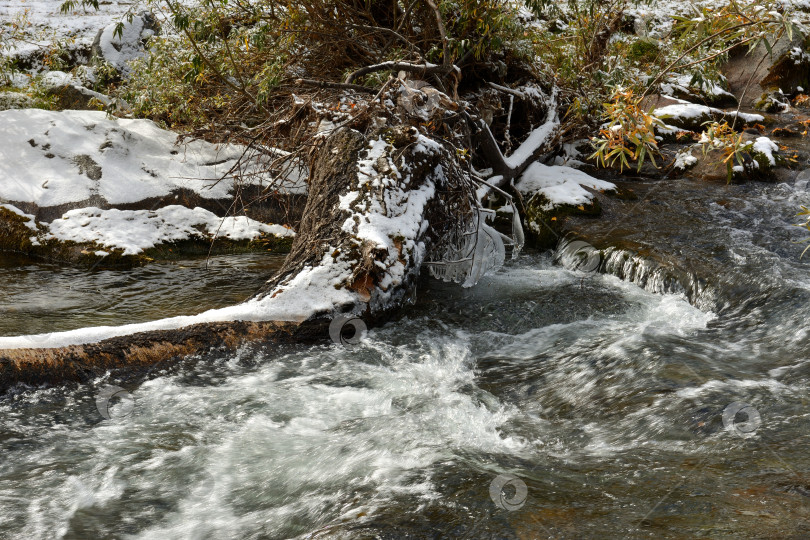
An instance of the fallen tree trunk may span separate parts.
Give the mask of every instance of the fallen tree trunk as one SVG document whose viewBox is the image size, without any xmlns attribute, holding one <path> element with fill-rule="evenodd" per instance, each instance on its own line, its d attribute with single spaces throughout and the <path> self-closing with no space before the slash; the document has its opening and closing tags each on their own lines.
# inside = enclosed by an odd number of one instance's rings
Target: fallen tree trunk
<svg viewBox="0 0 810 540">
<path fill-rule="evenodd" d="M 104 372 L 126 369 L 128 376 L 147 376 L 158 367 L 194 354 L 203 353 L 212 349 L 234 350 L 245 343 L 259 341 L 278 343 L 314 341 L 326 332 L 322 324 L 303 325 L 295 322 L 258 322 L 237 321 L 217 323 L 203 323 L 175 330 L 165 330 L 137 333 L 108 339 L 93 343 L 52 348 L 31 348 L 7 349 L 0 351 L 0 393 L 18 384 L 37 385 L 58 383 L 71 381 L 82 382 L 101 376 Z"/>
<path fill-rule="evenodd" d="M 435 277 L 471 286 L 488 271 L 499 267 L 504 257 L 504 235 L 487 225 L 480 202 L 489 190 L 504 191 L 544 151 L 558 124 L 554 94 L 532 103 L 547 116 L 511 156 L 504 156 L 488 127 L 481 120 L 463 113 L 479 140 L 478 151 L 491 172 L 487 180 L 477 179 L 468 157 L 451 143 L 434 141 L 415 126 L 426 111 L 400 116 L 395 106 L 376 107 L 373 102 L 350 120 L 353 127 L 339 127 L 318 135 L 309 174 L 307 200 L 291 250 L 282 268 L 246 303 L 189 317 L 177 317 L 148 323 L 32 336 L 0 338 L 0 393 L 18 383 L 33 385 L 69 380 L 80 381 L 114 369 L 147 374 L 166 362 L 215 349 L 232 350 L 250 342 L 292 342 L 329 340 L 330 322 L 350 315 L 372 325 L 388 317 L 410 299 L 423 266 L 428 266 Z M 523 245 L 519 217 L 513 223 L 513 254 Z"/>
<path fill-rule="evenodd" d="M 413 128 L 382 129 L 368 136 L 344 127 L 327 138 L 314 160 L 307 203 L 299 230 L 285 265 L 248 303 L 244 321 L 201 322 L 178 328 L 167 318 L 167 327 L 138 332 L 137 324 L 99 341 L 91 331 L 86 337 L 72 333 L 0 339 L 0 392 L 20 383 L 35 385 L 65 381 L 83 381 L 113 369 L 146 374 L 165 362 L 214 349 L 233 350 L 248 342 L 293 342 L 327 340 L 329 321 L 337 314 L 352 313 L 371 323 L 387 316 L 411 293 L 428 250 L 456 226 L 447 216 L 449 208 L 468 213 L 471 193 L 465 184 L 468 180 L 451 153 Z M 24 346 L 39 340 L 58 344 L 50 348 Z M 216 317 L 216 312 L 209 312 L 207 318 Z"/>
</svg>

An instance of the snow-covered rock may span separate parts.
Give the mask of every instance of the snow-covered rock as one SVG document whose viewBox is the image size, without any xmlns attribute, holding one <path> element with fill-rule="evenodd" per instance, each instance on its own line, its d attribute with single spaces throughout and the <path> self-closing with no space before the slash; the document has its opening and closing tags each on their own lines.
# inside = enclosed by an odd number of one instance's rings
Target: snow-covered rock
<svg viewBox="0 0 810 540">
<path fill-rule="evenodd" d="M 719 121 L 725 119 L 730 121 L 736 118 L 746 123 L 764 122 L 764 116 L 757 114 L 753 114 L 734 111 L 726 111 L 708 106 L 691 103 L 685 102 L 663 106 L 654 110 L 653 115 L 669 126 L 694 131 L 702 131 L 704 122 Z"/>
<path fill-rule="evenodd" d="M 779 146 L 769 138 L 764 136 L 760 136 L 753 142 L 751 151 L 754 161 L 756 162 L 759 169 L 766 170 L 771 168 L 777 165 L 777 160 L 775 155 L 778 155 L 779 150 Z"/>
<path fill-rule="evenodd" d="M 537 248 L 552 248 L 557 242 L 557 232 L 561 227 L 561 220 L 564 216 L 574 214 L 597 215 L 602 211 L 591 190 L 606 192 L 616 191 L 616 186 L 612 183 L 594 178 L 582 171 L 571 167 L 558 165 L 550 166 L 537 162 L 528 167 L 514 187 L 522 194 L 525 201 L 527 234 Z"/>
<path fill-rule="evenodd" d="M 737 98 L 725 88 L 729 84 L 721 74 L 718 81 L 694 81 L 689 74 L 670 74 L 660 86 L 661 91 L 663 95 L 694 102 L 701 102 L 714 107 L 735 107 L 739 104 Z"/>
<path fill-rule="evenodd" d="M 126 110 L 130 107 L 120 99 L 113 99 L 103 94 L 84 87 L 83 82 L 74 76 L 61 71 L 51 71 L 42 76 L 38 84 L 47 95 L 56 96 L 56 107 L 60 109 L 87 110 L 96 110 L 113 107 L 119 110 Z"/>
<path fill-rule="evenodd" d="M 113 23 L 100 30 L 92 46 L 93 55 L 107 62 L 123 75 L 125 76 L 130 72 L 129 62 L 144 55 L 147 41 L 158 32 L 158 26 L 154 15 L 148 12 L 143 12 L 133 17 L 132 21 L 124 21 L 121 35 L 116 35 L 115 30 L 119 23 Z"/>
<path fill-rule="evenodd" d="M 172 205 L 152 211 L 144 210 L 103 210 L 91 207 L 73 210 L 64 214 L 62 218 L 47 224 L 48 232 L 43 238 L 82 243 L 93 242 L 106 248 L 123 250 L 123 255 L 135 255 L 157 246 L 192 239 L 204 239 L 223 238 L 234 241 L 245 240 L 255 240 L 264 234 L 283 237 L 294 237 L 294 231 L 279 225 L 268 225 L 244 216 L 236 216 L 220 218 L 211 212 L 201 208 L 192 209 L 176 205 Z"/>
<path fill-rule="evenodd" d="M 203 253 L 240 252 L 270 249 L 279 252 L 288 251 L 295 233 L 287 227 L 259 222 L 244 216 L 230 216 L 222 218 L 207 210 L 173 205 L 153 210 L 104 210 L 92 207 L 71 210 L 49 223 L 40 221 L 11 204 L 0 204 L 0 250 L 10 250 L 38 258 L 84 266 L 130 266 L 142 264 L 151 260 Z"/>
<path fill-rule="evenodd" d="M 722 147 L 701 149 L 699 144 L 693 149 L 689 155 L 695 158 L 694 166 L 689 169 L 688 176 L 701 181 L 723 183 L 731 181 L 739 182 L 748 179 L 770 180 L 776 178 L 778 173 L 778 167 L 782 162 L 783 158 L 779 152 L 779 146 L 768 137 L 755 135 L 746 132 L 742 134 L 742 140 L 739 149 L 743 161 L 741 165 L 735 157 L 728 161 L 728 150 Z M 702 139 L 704 146 L 709 140 Z M 729 177 L 729 164 L 731 168 L 731 176 Z"/>
<path fill-rule="evenodd" d="M 525 196 L 532 196 L 539 192 L 545 197 L 544 210 L 550 210 L 559 205 L 574 205 L 589 204 L 593 198 L 593 194 L 585 189 L 585 187 L 599 191 L 611 191 L 616 189 L 615 185 L 609 182 L 597 179 L 580 170 L 565 166 L 548 166 L 538 162 L 529 166 L 516 184 L 516 188 Z"/>
<path fill-rule="evenodd" d="M 759 100 L 754 104 L 754 108 L 767 113 L 782 113 L 790 111 L 790 98 L 783 93 L 781 89 L 777 89 L 770 92 L 763 93 Z"/>
</svg>

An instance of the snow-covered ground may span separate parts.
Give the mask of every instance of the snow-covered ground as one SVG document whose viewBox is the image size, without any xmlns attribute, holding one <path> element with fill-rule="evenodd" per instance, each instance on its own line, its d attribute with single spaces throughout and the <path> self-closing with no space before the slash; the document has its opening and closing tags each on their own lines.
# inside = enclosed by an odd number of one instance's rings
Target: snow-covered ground
<svg viewBox="0 0 810 540">
<path fill-rule="evenodd" d="M 69 45 L 90 46 L 99 30 L 113 22 L 120 22 L 134 3 L 127 1 L 100 2 L 99 10 L 77 8 L 65 14 L 61 13 L 62 0 L 0 0 L 0 21 L 14 21 L 24 17 L 29 24 L 25 26 L 25 39 L 16 43 L 15 49 L 10 53 L 23 56 L 51 46 L 57 39 Z"/>
<path fill-rule="evenodd" d="M 244 147 L 229 145 L 218 146 L 200 140 L 176 146 L 177 134 L 159 128 L 149 120 L 116 119 L 95 111 L 49 111 L 34 109 L 0 111 L 0 195 L 0 202 L 29 203 L 42 207 L 79 203 L 97 196 L 110 205 L 132 203 L 151 198 L 168 196 L 176 189 L 192 190 L 207 199 L 225 199 L 233 189 L 233 179 L 221 180 L 244 152 Z M 268 174 L 248 175 L 250 183 L 269 185 L 274 179 Z"/>
</svg>

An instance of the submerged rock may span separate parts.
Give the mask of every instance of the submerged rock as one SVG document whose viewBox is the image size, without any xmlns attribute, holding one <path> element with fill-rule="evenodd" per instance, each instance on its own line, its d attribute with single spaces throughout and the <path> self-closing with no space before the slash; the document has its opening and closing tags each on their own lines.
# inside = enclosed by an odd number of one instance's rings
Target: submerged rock
<svg viewBox="0 0 810 540">
<path fill-rule="evenodd" d="M 767 113 L 780 113 L 787 112 L 790 108 L 790 99 L 780 90 L 778 89 L 771 92 L 762 94 L 759 100 L 754 104 L 754 108 Z"/>
<path fill-rule="evenodd" d="M 778 145 L 767 137 L 746 132 L 742 134 L 743 139 L 740 147 L 741 165 L 737 157 L 730 156 L 730 150 L 719 148 L 712 148 L 704 152 L 699 144 L 692 148 L 689 155 L 694 159 L 692 167 L 689 171 L 688 177 L 707 182 L 724 183 L 731 181 L 740 182 L 747 179 L 760 180 L 772 180 L 776 178 L 777 168 L 783 161 Z M 731 177 L 729 177 L 729 165 L 731 169 Z"/>
<path fill-rule="evenodd" d="M 525 204 L 527 228 L 528 232 L 527 236 L 533 246 L 539 249 L 550 249 L 556 246 L 563 234 L 563 227 L 566 217 L 573 216 L 598 217 L 601 213 L 601 206 L 597 198 L 593 198 L 590 202 L 577 205 L 566 204 L 558 205 L 552 205 L 547 197 L 541 193 L 536 193 Z"/>
</svg>

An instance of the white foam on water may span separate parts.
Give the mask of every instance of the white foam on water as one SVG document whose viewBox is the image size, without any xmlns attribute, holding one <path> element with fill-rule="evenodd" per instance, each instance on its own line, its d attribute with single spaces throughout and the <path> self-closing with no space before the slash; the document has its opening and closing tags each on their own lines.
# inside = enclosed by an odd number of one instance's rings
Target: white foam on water
<svg viewBox="0 0 810 540">
<path fill-rule="evenodd" d="M 701 399 L 720 394 L 732 396 L 739 391 L 744 391 L 757 390 L 764 391 L 776 396 L 788 394 L 794 392 L 796 389 L 772 378 L 767 378 L 763 377 L 758 379 L 728 379 L 724 380 L 714 379 L 708 381 L 698 386 L 691 387 L 682 389 L 677 392 L 678 396 L 685 399 Z"/>
<path fill-rule="evenodd" d="M 77 534 L 76 524 L 98 515 L 123 517 L 115 532 L 126 538 L 292 537 L 362 523 L 397 505 L 415 508 L 434 503 L 453 505 L 440 476 L 449 466 L 453 475 L 466 482 L 465 469 L 500 460 L 543 467 L 557 461 L 579 468 L 639 451 L 653 455 L 694 454 L 705 439 L 681 436 L 691 428 L 680 415 L 693 409 L 690 398 L 734 397 L 761 390 L 772 396 L 796 394 L 787 382 L 715 381 L 703 377 L 689 387 L 662 386 L 680 355 L 721 353 L 702 334 L 716 315 L 699 311 L 678 295 L 655 295 L 611 276 L 579 273 L 540 264 L 538 268 L 511 267 L 487 279 L 491 286 L 471 291 L 470 308 L 504 294 L 539 292 L 588 281 L 583 291 L 603 293 L 619 307 L 565 323 L 547 324 L 516 335 L 476 331 L 417 316 L 372 331 L 357 348 L 317 347 L 274 357 L 244 349 L 228 359 L 175 375 L 156 378 L 131 389 L 136 405 L 131 416 L 113 421 L 81 419 L 95 404 L 71 393 L 61 411 L 41 413 L 36 404 L 59 395 L 52 389 L 21 395 L 24 405 L 0 402 L 0 425 L 31 443 L 20 449 L 11 444 L 0 467 L 0 502 L 0 531 L 23 521 L 25 537 L 48 538 Z M 675 383 L 689 384 L 690 374 Z"/>
<path fill-rule="evenodd" d="M 357 352 L 321 348 L 323 358 L 301 358 L 301 372 L 289 378 L 279 378 L 281 371 L 274 365 L 257 373 L 229 379 L 221 388 L 184 388 L 183 408 L 200 409 L 204 416 L 220 409 L 234 421 L 219 425 L 205 453 L 206 469 L 219 489 L 216 495 L 194 490 L 180 496 L 179 508 L 159 524 L 137 535 L 141 538 L 184 538 L 205 530 L 207 535 L 231 536 L 255 529 L 257 518 L 262 522 L 261 529 L 270 535 L 288 535 L 291 519 L 315 524 L 373 514 L 375 508 L 387 504 L 394 496 L 407 493 L 422 499 L 435 496 L 429 475 L 423 476 L 432 464 L 452 456 L 456 450 L 513 451 L 521 447 L 521 442 L 499 435 L 498 428 L 511 417 L 509 409 L 489 410 L 460 390 L 474 380 L 467 345 L 458 340 L 413 352 L 412 347 L 395 347 L 372 338 L 365 343 L 362 351 L 377 360 L 366 363 L 351 360 Z M 239 515 L 238 507 L 262 500 L 261 515 Z M 164 380 L 149 383 L 158 396 L 166 392 L 159 387 L 176 383 Z M 146 398 L 163 408 L 168 400 Z M 246 494 L 241 486 L 251 486 Z"/>
<path fill-rule="evenodd" d="M 231 361 L 215 368 L 229 374 L 220 384 L 188 385 L 181 376 L 156 378 L 131 391 L 137 405 L 130 416 L 87 426 L 65 426 L 66 437 L 35 433 L 45 448 L 25 457 L 44 467 L 65 450 L 59 446 L 75 444 L 76 456 L 61 465 L 59 474 L 31 476 L 28 486 L 18 485 L 5 495 L 29 498 L 29 513 L 39 517 L 28 522 L 25 537 L 59 537 L 69 531 L 84 510 L 134 504 L 124 494 L 168 502 L 173 508 L 131 538 L 188 538 L 237 537 L 257 533 L 275 537 L 299 534 L 316 526 L 370 515 L 401 495 L 427 501 L 436 498 L 430 467 L 465 452 L 520 453 L 526 442 L 499 432 L 519 411 L 490 399 L 486 404 L 476 396 L 474 365 L 466 339 L 425 334 L 418 344 L 393 345 L 374 332 L 359 348 L 322 347 L 275 359 L 247 372 Z M 0 508 L 0 519 L 19 519 L 20 507 Z"/>
</svg>

